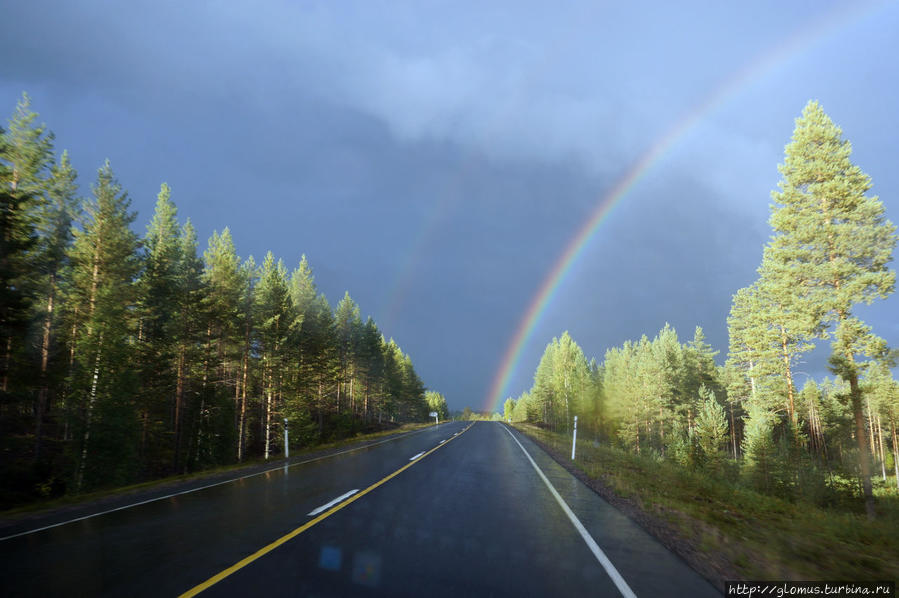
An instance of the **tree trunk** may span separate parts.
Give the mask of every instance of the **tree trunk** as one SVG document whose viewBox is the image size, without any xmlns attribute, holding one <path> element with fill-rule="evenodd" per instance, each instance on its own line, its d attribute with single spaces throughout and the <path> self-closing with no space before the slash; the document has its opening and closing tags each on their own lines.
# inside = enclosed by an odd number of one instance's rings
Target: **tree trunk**
<svg viewBox="0 0 899 598">
<path fill-rule="evenodd" d="M 74 309 L 72 328 L 71 332 L 69 356 L 66 381 L 63 388 L 62 399 L 64 410 L 64 429 L 63 438 L 66 442 L 70 439 L 69 434 L 70 405 L 68 400 L 71 382 L 73 376 L 76 347 L 77 323 L 79 310 L 77 304 Z"/>
<path fill-rule="evenodd" d="M 882 470 L 882 478 L 885 483 L 887 481 L 887 477 L 885 469 L 885 456 L 883 444 L 883 434 L 881 422 L 881 418 L 880 414 L 877 414 L 877 437 L 879 444 L 879 451 Z"/>
<path fill-rule="evenodd" d="M 634 420 L 635 428 L 635 443 L 636 453 L 640 455 L 640 444 L 639 423 L 636 415 Z"/>
<path fill-rule="evenodd" d="M 83 437 L 81 456 L 76 477 L 76 493 L 81 491 L 84 473 L 88 456 L 88 445 L 90 436 L 93 412 L 96 400 L 98 383 L 102 344 L 102 331 L 98 341 L 98 347 L 95 359 L 94 369 L 86 416 L 85 429 Z"/>
<path fill-rule="evenodd" d="M 737 460 L 737 453 L 736 432 L 734 414 L 733 402 L 729 401 L 730 405 L 731 427 L 732 442 L 734 459 Z"/>
<path fill-rule="evenodd" d="M 754 401 L 756 394 L 756 383 L 755 376 L 751 375 L 754 369 L 754 362 L 750 359 L 749 364 L 750 377 L 749 375 L 750 384 L 751 396 Z"/>
<path fill-rule="evenodd" d="M 323 384 L 320 376 L 319 378 L 318 391 L 318 417 L 319 437 L 319 441 L 321 441 L 323 436 Z"/>
<path fill-rule="evenodd" d="M 266 423 L 265 428 L 265 445 L 264 456 L 267 461 L 269 459 L 270 451 L 270 441 L 271 419 L 271 405 L 272 395 L 269 390 L 266 394 L 266 404 L 265 419 Z"/>
<path fill-rule="evenodd" d="M 174 417 L 173 425 L 174 431 L 174 460 L 173 467 L 176 472 L 178 469 L 180 460 L 181 438 L 181 415 L 184 387 L 184 371 L 185 347 L 181 345 L 178 358 L 176 387 Z"/>
<path fill-rule="evenodd" d="M 201 397 L 200 408 L 197 421 L 196 448 L 194 464 L 199 463 L 202 443 L 203 426 L 205 414 L 205 400 L 209 382 L 209 371 L 211 359 L 210 353 L 212 344 L 212 325 L 207 326 L 207 344 L 203 368 L 203 376 L 201 388 Z M 191 460 L 189 454 L 187 461 Z"/>
<path fill-rule="evenodd" d="M 872 458 L 876 460 L 877 456 L 877 446 L 875 436 L 875 422 L 872 414 L 870 402 L 870 398 L 869 397 L 865 399 L 865 407 L 867 412 L 867 416 L 869 439 L 869 446 Z"/>
<path fill-rule="evenodd" d="M 12 341 L 12 336 L 8 336 L 4 345 L 4 353 L 2 361 L 3 365 L 2 368 L 3 372 L 2 379 L 2 383 L 0 383 L 0 389 L 4 392 L 8 392 L 8 375 L 11 357 Z"/>
<path fill-rule="evenodd" d="M 871 479 L 871 466 L 863 410 L 861 392 L 858 381 L 858 377 L 851 354 L 846 356 L 850 359 L 850 366 L 845 374 L 849 377 L 851 402 L 855 422 L 863 489 L 867 518 L 874 519 L 876 514 Z"/>
<path fill-rule="evenodd" d="M 660 404 L 659 409 L 659 420 L 660 442 L 660 450 L 662 458 L 666 457 L 665 456 L 665 452 L 664 431 L 664 417 L 663 408 Z M 600 428 L 597 424 L 597 430 Z"/>
<path fill-rule="evenodd" d="M 896 426 L 894 418 L 891 415 L 890 421 L 891 427 L 892 445 L 893 455 L 896 486 L 899 491 L 899 444 L 897 444 L 897 437 Z"/>
<path fill-rule="evenodd" d="M 52 320 L 56 287 L 56 272 L 50 274 L 50 289 L 47 301 L 47 309 L 44 317 L 41 350 L 40 388 L 38 393 L 35 417 L 35 461 L 39 460 L 42 446 L 43 420 L 44 415 L 47 410 L 48 385 L 47 374 L 48 367 Z"/>
<path fill-rule="evenodd" d="M 782 324 L 780 327 L 781 332 L 782 354 L 784 364 L 787 383 L 788 405 L 787 404 L 789 418 L 794 431 L 794 438 L 796 438 L 795 432 L 797 428 L 797 421 L 794 402 L 794 386 L 790 361 L 790 356 L 787 347 L 787 341 L 785 329 Z"/>
<path fill-rule="evenodd" d="M 241 387 L 242 391 L 240 416 L 238 446 L 238 461 L 241 462 L 243 457 L 245 429 L 246 423 L 247 388 L 248 378 L 248 364 L 249 358 L 247 349 L 244 356 Z"/>
</svg>

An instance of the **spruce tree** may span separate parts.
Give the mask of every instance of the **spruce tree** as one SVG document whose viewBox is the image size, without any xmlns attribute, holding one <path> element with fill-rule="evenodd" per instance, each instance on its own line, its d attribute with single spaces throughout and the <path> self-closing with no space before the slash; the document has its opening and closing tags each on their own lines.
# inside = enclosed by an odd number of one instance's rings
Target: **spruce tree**
<svg viewBox="0 0 899 598">
<path fill-rule="evenodd" d="M 772 487 L 775 463 L 775 447 L 772 437 L 772 432 L 774 416 L 768 409 L 763 406 L 755 404 L 749 404 L 748 415 L 744 422 L 744 436 L 742 446 L 744 457 L 744 472 L 754 486 L 761 490 L 770 491 Z"/>
<path fill-rule="evenodd" d="M 714 468 L 718 468 L 720 464 L 720 450 L 726 438 L 728 426 L 724 409 L 716 399 L 715 393 L 703 385 L 700 389 L 699 394 L 702 400 L 697 418 L 696 431 L 696 438 L 706 464 Z"/>
</svg>

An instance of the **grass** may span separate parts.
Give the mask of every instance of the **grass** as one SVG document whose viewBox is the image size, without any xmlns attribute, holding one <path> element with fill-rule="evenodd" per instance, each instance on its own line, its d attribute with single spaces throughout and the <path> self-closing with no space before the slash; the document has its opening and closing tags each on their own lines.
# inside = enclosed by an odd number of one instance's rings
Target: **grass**
<svg viewBox="0 0 899 598">
<path fill-rule="evenodd" d="M 116 497 L 218 475 L 225 473 L 249 469 L 266 464 L 274 467 L 284 458 L 277 458 L 266 461 L 263 457 L 238 463 L 216 467 L 189 473 L 170 476 L 119 487 L 109 488 L 78 494 L 67 494 L 57 498 L 38 501 L 0 511 L 0 518 L 13 518 L 17 516 L 47 510 Z M 292 451 L 290 460 L 302 456 L 338 448 L 387 436 L 414 431 L 435 424 L 429 423 L 404 424 L 396 428 L 364 434 L 359 434 L 339 440 L 315 445 Z"/>
<path fill-rule="evenodd" d="M 878 491 L 878 519 L 871 521 L 862 513 L 849 510 L 825 509 L 802 501 L 792 502 L 763 494 L 706 473 L 688 470 L 674 464 L 579 440 L 575 466 L 616 495 L 627 499 L 646 515 L 663 522 L 703 555 L 726 559 L 731 568 L 745 579 L 772 580 L 819 580 L 838 579 L 858 581 L 899 580 L 899 495 L 883 486 Z M 526 424 L 515 424 L 520 431 L 563 454 L 571 450 L 570 437 Z"/>
</svg>

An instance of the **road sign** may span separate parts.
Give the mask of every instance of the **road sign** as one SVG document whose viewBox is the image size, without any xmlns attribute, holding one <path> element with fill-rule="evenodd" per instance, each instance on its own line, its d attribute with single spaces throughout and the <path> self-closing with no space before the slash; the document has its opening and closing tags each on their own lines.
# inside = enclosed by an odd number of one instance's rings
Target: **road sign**
<svg viewBox="0 0 899 598">
<path fill-rule="evenodd" d="M 433 411 L 429 413 L 429 417 L 437 417 L 437 412 Z"/>
</svg>

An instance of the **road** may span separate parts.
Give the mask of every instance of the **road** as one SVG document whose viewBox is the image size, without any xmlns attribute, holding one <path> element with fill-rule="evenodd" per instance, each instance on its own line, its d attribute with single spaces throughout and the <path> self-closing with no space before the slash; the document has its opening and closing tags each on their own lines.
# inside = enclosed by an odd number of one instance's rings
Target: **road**
<svg viewBox="0 0 899 598">
<path fill-rule="evenodd" d="M 446 423 L 361 449 L 307 462 L 0 541 L 4 596 L 104 595 L 115 596 L 175 596 L 190 592 L 205 596 L 548 596 L 721 596 L 711 585 L 641 529 L 577 480 L 520 433 L 497 422 Z"/>
</svg>

